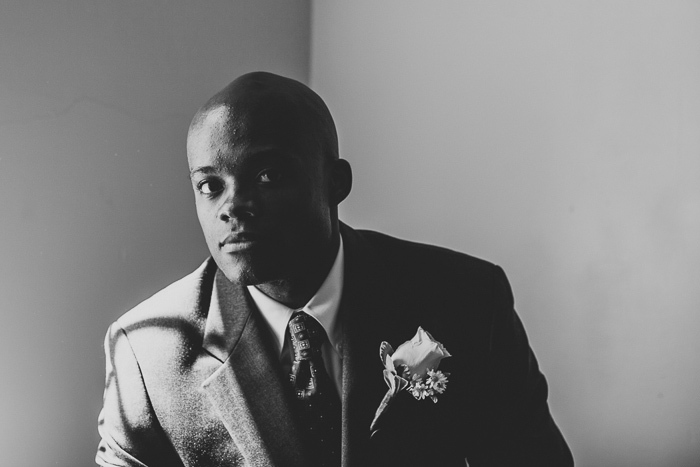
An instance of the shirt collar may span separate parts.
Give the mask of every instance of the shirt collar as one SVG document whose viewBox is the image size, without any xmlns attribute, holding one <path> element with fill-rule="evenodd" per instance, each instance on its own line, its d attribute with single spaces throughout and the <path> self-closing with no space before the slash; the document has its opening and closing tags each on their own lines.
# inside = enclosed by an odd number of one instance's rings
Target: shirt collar
<svg viewBox="0 0 700 467">
<path fill-rule="evenodd" d="M 342 295 L 344 270 L 344 249 L 341 235 L 335 260 L 326 278 L 316 293 L 301 310 L 313 317 L 322 325 L 329 339 L 330 344 L 337 353 L 341 355 L 341 339 L 342 333 L 338 321 L 338 311 Z M 296 309 L 292 309 L 272 299 L 253 286 L 248 286 L 248 291 L 273 333 L 279 354 L 282 353 L 287 325 L 289 320 Z"/>
</svg>

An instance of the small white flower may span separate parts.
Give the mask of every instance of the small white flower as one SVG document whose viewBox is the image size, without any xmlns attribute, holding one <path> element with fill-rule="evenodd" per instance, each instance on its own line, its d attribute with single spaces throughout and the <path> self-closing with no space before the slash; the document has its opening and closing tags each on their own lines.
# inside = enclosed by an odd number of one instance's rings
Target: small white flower
<svg viewBox="0 0 700 467">
<path fill-rule="evenodd" d="M 448 380 L 449 373 L 444 373 L 438 370 L 429 369 L 427 373 L 427 382 L 431 389 L 435 391 L 436 393 L 441 394 L 445 391 Z"/>
<path fill-rule="evenodd" d="M 431 396 L 431 389 L 422 381 L 419 380 L 412 382 L 409 389 L 413 396 L 418 400 L 422 400 L 427 396 Z"/>
</svg>

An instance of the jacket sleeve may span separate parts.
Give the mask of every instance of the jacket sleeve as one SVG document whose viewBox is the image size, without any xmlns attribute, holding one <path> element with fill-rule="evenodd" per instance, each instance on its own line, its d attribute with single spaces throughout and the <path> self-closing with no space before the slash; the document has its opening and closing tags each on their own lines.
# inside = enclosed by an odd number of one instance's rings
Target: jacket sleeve
<svg viewBox="0 0 700 467">
<path fill-rule="evenodd" d="M 126 333 L 118 324 L 114 323 L 108 330 L 105 340 L 106 376 L 103 405 L 98 422 L 98 430 L 101 438 L 95 460 L 99 466 L 135 467 L 181 466 L 182 464 L 158 423 L 150 403 L 149 396 L 144 385 L 138 362 L 133 352 Z"/>
<path fill-rule="evenodd" d="M 495 308 L 492 318 L 489 345 L 489 365 L 488 369 L 494 420 L 492 438 L 495 444 L 490 450 L 492 459 L 482 465 L 515 466 L 530 465 L 560 467 L 573 466 L 574 461 L 570 450 L 559 429 L 551 416 L 547 402 L 548 388 L 544 375 L 540 372 L 536 358 L 529 344 L 523 325 L 515 311 L 513 295 L 505 274 L 500 267 L 496 267 L 494 276 L 495 290 Z"/>
</svg>

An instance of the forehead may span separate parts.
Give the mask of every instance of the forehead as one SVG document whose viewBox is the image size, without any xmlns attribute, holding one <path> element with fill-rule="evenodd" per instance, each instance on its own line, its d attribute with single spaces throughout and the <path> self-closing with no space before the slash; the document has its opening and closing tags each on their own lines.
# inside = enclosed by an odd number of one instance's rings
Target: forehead
<svg viewBox="0 0 700 467">
<path fill-rule="evenodd" d="M 197 116 L 190 128 L 187 141 L 188 160 L 192 166 L 193 159 L 209 158 L 214 157 L 218 159 L 230 157 L 242 152 L 258 151 L 287 153 L 302 159 L 315 159 L 317 151 L 311 131 L 303 125 L 303 118 L 299 118 L 298 113 L 284 105 L 262 105 L 252 106 L 224 104 L 215 107 Z"/>
</svg>

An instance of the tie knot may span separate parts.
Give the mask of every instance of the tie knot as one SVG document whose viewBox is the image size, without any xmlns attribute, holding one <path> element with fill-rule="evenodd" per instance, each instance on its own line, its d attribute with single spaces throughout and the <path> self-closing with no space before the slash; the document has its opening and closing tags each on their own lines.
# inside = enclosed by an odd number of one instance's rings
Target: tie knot
<svg viewBox="0 0 700 467">
<path fill-rule="evenodd" d="M 295 355 L 295 360 L 308 360 L 320 355 L 322 345 L 326 337 L 326 333 L 318 321 L 304 312 L 300 311 L 292 315 L 288 325 Z"/>
</svg>

